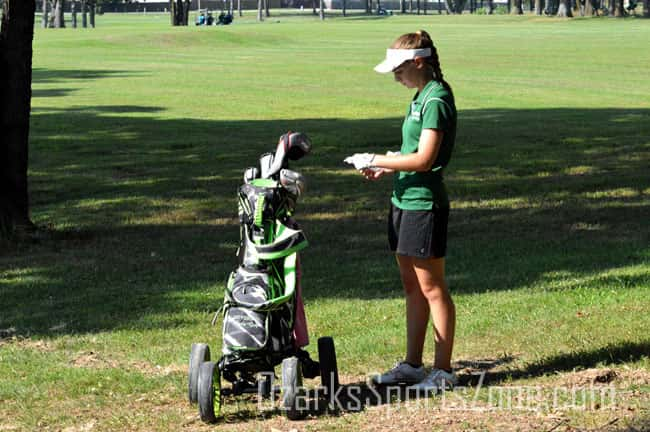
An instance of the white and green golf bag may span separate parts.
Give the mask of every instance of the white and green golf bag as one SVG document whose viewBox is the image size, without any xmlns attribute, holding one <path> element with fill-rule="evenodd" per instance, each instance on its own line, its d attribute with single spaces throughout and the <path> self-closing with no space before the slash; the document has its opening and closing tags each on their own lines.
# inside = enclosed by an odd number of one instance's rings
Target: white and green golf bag
<svg viewBox="0 0 650 432">
<path fill-rule="evenodd" d="M 292 217 L 298 199 L 305 189 L 305 183 L 302 175 L 288 169 L 287 159 L 298 159 L 309 152 L 311 144 L 305 135 L 298 133 L 287 133 L 281 137 L 275 154 L 267 153 L 260 158 L 260 168 L 250 168 L 245 171 L 244 184 L 238 189 L 238 202 L 240 229 L 239 266 L 229 277 L 224 298 L 223 347 L 219 366 L 225 378 L 232 382 L 251 379 L 252 375 L 258 372 L 271 370 L 285 358 L 302 352 L 294 337 L 294 327 L 296 319 L 297 287 L 299 283 L 298 252 L 308 245 L 307 239 Z"/>
</svg>

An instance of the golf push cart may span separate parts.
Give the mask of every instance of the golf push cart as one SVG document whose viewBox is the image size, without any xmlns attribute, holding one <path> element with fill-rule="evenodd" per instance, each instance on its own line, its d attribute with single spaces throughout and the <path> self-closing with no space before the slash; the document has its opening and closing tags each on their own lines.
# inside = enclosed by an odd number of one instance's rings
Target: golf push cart
<svg viewBox="0 0 650 432">
<path fill-rule="evenodd" d="M 251 393 L 268 398 L 280 394 L 280 407 L 289 419 L 299 419 L 307 412 L 298 405 L 302 392 L 302 377 L 313 378 L 319 375 L 326 395 L 334 395 L 339 384 L 335 350 L 332 337 L 323 337 L 318 340 L 319 362 L 313 360 L 302 348 L 309 343 L 301 296 L 299 251 L 307 246 L 306 238 L 292 217 L 297 200 L 305 190 L 305 180 L 301 174 L 289 169 L 288 160 L 298 160 L 310 151 L 311 143 L 305 134 L 289 132 L 281 136 L 275 153 L 265 153 L 260 157 L 259 166 L 246 169 L 244 173 L 244 184 L 238 188 L 238 209 L 240 226 L 239 267 L 228 277 L 223 304 L 215 316 L 214 323 L 223 310 L 222 343 L 222 357 L 216 362 L 210 361 L 210 349 L 206 343 L 194 343 L 191 348 L 189 367 L 189 401 L 198 404 L 201 419 L 206 422 L 214 422 L 220 414 L 223 398 Z M 282 387 L 274 387 L 274 368 L 281 363 Z M 231 383 L 230 387 L 222 387 L 222 379 Z"/>
</svg>

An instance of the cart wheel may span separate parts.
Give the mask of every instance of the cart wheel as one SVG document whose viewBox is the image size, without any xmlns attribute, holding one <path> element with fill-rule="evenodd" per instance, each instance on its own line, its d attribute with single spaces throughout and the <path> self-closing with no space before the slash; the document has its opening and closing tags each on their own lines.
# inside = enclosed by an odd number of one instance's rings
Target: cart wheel
<svg viewBox="0 0 650 432">
<path fill-rule="evenodd" d="M 273 371 L 265 372 L 260 375 L 257 381 L 258 393 L 263 398 L 268 399 L 272 397 L 273 393 L 273 386 L 275 377 Z"/>
<path fill-rule="evenodd" d="M 330 397 L 335 394 L 339 387 L 339 380 L 336 355 L 333 338 L 329 337 L 322 337 L 318 339 L 318 348 L 321 379 L 322 385 L 326 388 L 327 394 Z"/>
<path fill-rule="evenodd" d="M 290 357 L 282 360 L 282 398 L 281 407 L 288 419 L 293 420 L 297 420 L 303 417 L 305 413 L 297 407 L 298 397 L 301 393 L 302 377 L 299 359 L 295 357 Z"/>
<path fill-rule="evenodd" d="M 199 369 L 198 380 L 198 390 L 197 394 L 199 409 L 201 420 L 207 423 L 212 423 L 216 421 L 219 414 L 220 416 L 222 402 L 220 372 L 218 365 L 216 363 L 208 361 L 201 364 Z"/>
<path fill-rule="evenodd" d="M 199 343 L 192 344 L 189 363 L 189 374 L 188 394 L 190 403 L 197 403 L 197 388 L 200 365 L 204 362 L 210 360 L 210 351 L 207 344 Z"/>
</svg>

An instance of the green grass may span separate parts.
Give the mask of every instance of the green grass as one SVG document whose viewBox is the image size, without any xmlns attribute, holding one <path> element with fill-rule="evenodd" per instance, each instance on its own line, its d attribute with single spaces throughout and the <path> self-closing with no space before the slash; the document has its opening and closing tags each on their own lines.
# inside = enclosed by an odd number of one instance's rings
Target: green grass
<svg viewBox="0 0 650 432">
<path fill-rule="evenodd" d="M 396 150 L 403 111 L 412 93 L 371 70 L 397 35 L 420 28 L 428 29 L 437 44 L 445 76 L 454 88 L 460 113 L 458 143 L 446 176 L 452 202 L 447 271 L 458 312 L 455 358 L 458 362 L 500 361 L 493 382 L 545 383 L 545 376 L 595 367 L 650 371 L 650 229 L 650 82 L 648 78 L 650 27 L 641 19 L 557 19 L 524 17 L 448 16 L 328 19 L 278 15 L 258 25 L 251 12 L 230 27 L 171 28 L 165 15 L 102 15 L 96 29 L 35 30 L 29 186 L 33 221 L 50 231 L 38 244 L 3 244 L 0 256 L 0 326 L 16 336 L 0 340 L 0 429 L 91 427 L 97 430 L 180 430 L 183 425 L 199 428 L 194 409 L 185 403 L 185 367 L 191 342 L 206 341 L 219 352 L 219 331 L 208 325 L 213 312 L 220 304 L 226 275 L 234 268 L 238 234 L 234 194 L 244 171 L 287 130 L 305 131 L 314 141 L 314 154 L 293 166 L 308 176 L 309 191 L 299 204 L 298 217 L 311 243 L 303 255 L 305 301 L 312 340 L 327 334 L 335 337 L 341 374 L 354 379 L 389 366 L 404 354 L 404 311 L 396 265 L 386 246 L 384 227 L 390 180 L 369 185 L 340 162 L 351 152 Z M 348 430 L 372 420 L 372 410 L 346 417 L 320 417 L 296 427 L 312 430 Z M 229 405 L 233 429 L 293 428 L 277 418 L 236 417 L 237 405 Z M 590 427 L 599 414 L 569 416 L 574 427 Z M 631 421 L 649 414 L 640 409 L 625 417 Z"/>
</svg>

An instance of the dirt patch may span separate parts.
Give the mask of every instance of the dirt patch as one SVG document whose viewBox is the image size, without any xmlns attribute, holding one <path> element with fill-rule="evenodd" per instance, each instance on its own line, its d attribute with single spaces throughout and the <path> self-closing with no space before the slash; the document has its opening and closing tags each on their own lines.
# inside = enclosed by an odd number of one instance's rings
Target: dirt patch
<svg viewBox="0 0 650 432">
<path fill-rule="evenodd" d="M 120 366 L 117 361 L 106 358 L 98 353 L 91 351 L 86 352 L 81 352 L 76 354 L 70 362 L 70 365 L 74 367 L 85 368 L 99 369 L 112 368 L 117 368 Z"/>
<path fill-rule="evenodd" d="M 569 387 L 585 387 L 612 384 L 619 388 L 626 388 L 631 386 L 650 385 L 650 372 L 639 369 L 615 368 L 593 368 L 585 370 L 572 372 L 559 375 L 553 382 L 554 385 L 561 385 Z"/>
<path fill-rule="evenodd" d="M 52 342 L 45 340 L 34 340 L 26 337 L 20 336 L 12 335 L 7 337 L 0 337 L 0 347 L 7 346 L 11 346 L 21 348 L 36 350 L 43 352 L 53 352 L 56 348 Z M 9 334 L 7 329 L 4 329 L 5 335 Z"/>
<path fill-rule="evenodd" d="M 83 351 L 75 354 L 70 362 L 70 366 L 82 368 L 102 369 L 117 368 L 129 372 L 138 372 L 150 376 L 167 376 L 173 374 L 187 373 L 187 367 L 175 364 L 164 366 L 156 365 L 143 361 L 126 361 L 114 359 L 97 352 L 89 351 Z"/>
<path fill-rule="evenodd" d="M 98 421 L 94 420 L 90 420 L 90 421 L 82 425 L 66 427 L 66 428 L 61 431 L 63 432 L 88 432 L 92 431 L 95 427 Z"/>
</svg>

